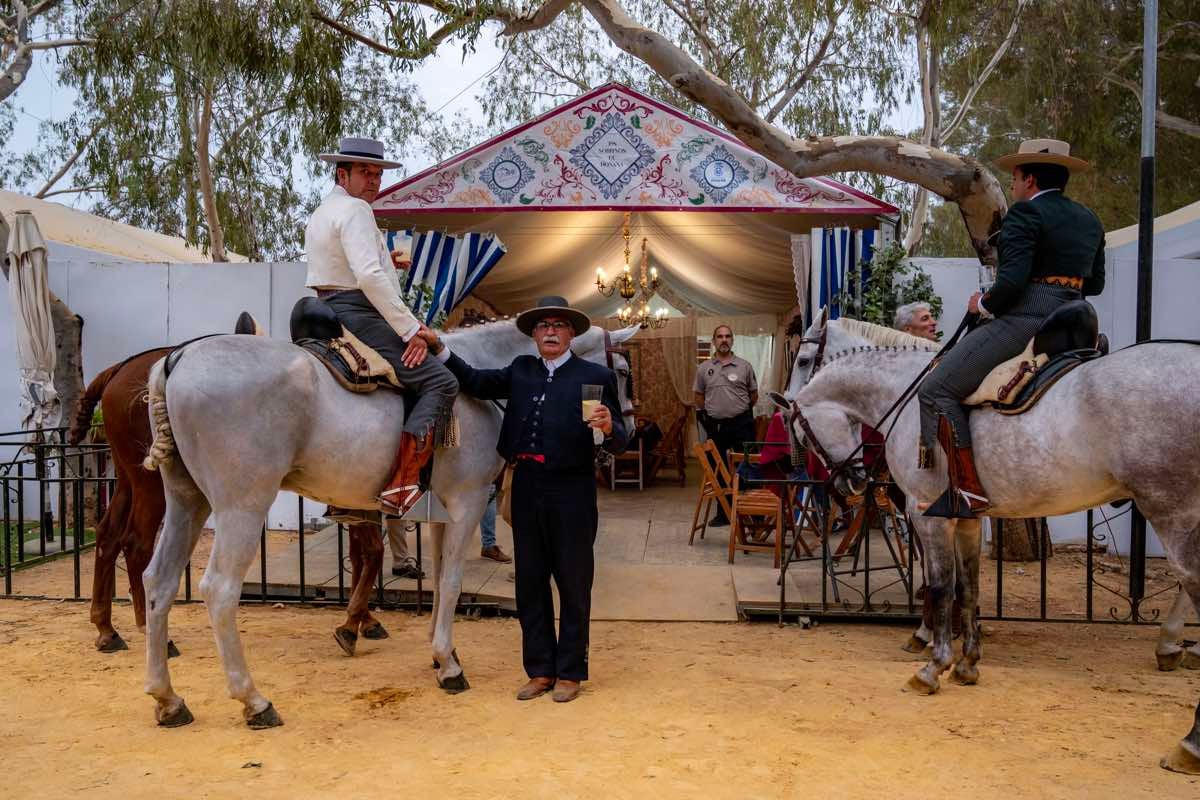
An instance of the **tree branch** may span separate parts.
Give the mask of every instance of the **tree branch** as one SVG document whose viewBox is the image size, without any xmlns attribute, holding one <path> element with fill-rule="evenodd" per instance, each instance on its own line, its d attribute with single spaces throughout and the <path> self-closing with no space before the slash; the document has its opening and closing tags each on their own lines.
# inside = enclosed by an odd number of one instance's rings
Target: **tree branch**
<svg viewBox="0 0 1200 800">
<path fill-rule="evenodd" d="M 110 116 L 106 115 L 96 121 L 92 128 L 86 136 L 79 144 L 73 155 L 54 173 L 34 196 L 38 198 L 45 198 L 52 187 L 71 169 L 93 140 L 103 126 L 107 124 Z"/>
<path fill-rule="evenodd" d="M 32 42 L 27 45 L 28 49 L 33 50 L 42 50 L 84 45 L 93 45 L 97 43 L 97 39 L 87 38 L 79 38 L 75 39 L 66 39 Z"/>
<path fill-rule="evenodd" d="M 68 189 L 57 190 L 35 195 L 41 199 L 46 199 L 53 196 L 65 194 L 70 194 L 87 193 L 101 191 L 107 188 L 103 185 L 94 185 L 90 186 L 76 187 Z"/>
<path fill-rule="evenodd" d="M 818 47 L 817 53 L 808 61 L 797 77 L 786 89 L 783 95 L 765 115 L 766 122 L 772 123 L 794 98 L 811 77 L 813 73 L 823 60 L 833 39 L 840 10 L 835 13 L 831 2 L 828 6 L 830 13 L 828 21 L 828 29 Z"/>
<path fill-rule="evenodd" d="M 846 171 L 864 171 L 891 176 L 916 183 L 959 205 L 970 237 L 982 262 L 995 268 L 996 252 L 990 237 L 999 230 L 1007 202 L 997 179 L 975 161 L 893 137 L 867 136 L 808 137 L 802 140 L 791 137 L 759 116 L 733 88 L 703 68 L 671 41 L 633 21 L 616 0 L 579 0 L 617 46 L 642 61 L 685 96 L 705 107 L 745 144 L 798 177 L 812 177 Z"/>
<path fill-rule="evenodd" d="M 212 258 L 214 262 L 224 262 L 228 260 L 225 249 L 223 228 L 219 218 L 212 175 L 209 142 L 212 121 L 213 91 L 212 84 L 207 84 L 201 98 L 200 116 L 196 126 L 196 153 L 203 209 L 208 224 Z"/>
<path fill-rule="evenodd" d="M 1015 39 L 1022 13 L 1028 5 L 1029 0 L 1018 0 L 1016 9 L 1012 23 L 1004 39 L 965 95 L 963 100 L 954 116 L 941 131 L 939 138 L 940 144 L 944 145 L 961 124 L 979 91 L 986 82 Z"/>
</svg>

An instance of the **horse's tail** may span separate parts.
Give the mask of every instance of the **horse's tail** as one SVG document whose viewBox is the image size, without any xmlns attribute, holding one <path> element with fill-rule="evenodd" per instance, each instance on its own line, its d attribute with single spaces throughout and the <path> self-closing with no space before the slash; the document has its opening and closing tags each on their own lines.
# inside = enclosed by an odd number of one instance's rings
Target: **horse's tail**
<svg viewBox="0 0 1200 800">
<path fill-rule="evenodd" d="M 100 401 L 104 391 L 108 384 L 126 362 L 123 361 L 109 367 L 98 374 L 88 386 L 79 400 L 74 420 L 68 434 L 68 443 L 72 445 L 78 445 L 86 436 L 91 426 L 95 408 Z"/>
<path fill-rule="evenodd" d="M 167 376 L 166 364 L 168 359 L 164 357 L 152 366 L 147 383 L 148 393 L 148 402 L 153 440 L 143 463 L 145 469 L 153 471 L 166 464 L 170 463 L 177 451 L 169 419 L 165 392 Z"/>
</svg>

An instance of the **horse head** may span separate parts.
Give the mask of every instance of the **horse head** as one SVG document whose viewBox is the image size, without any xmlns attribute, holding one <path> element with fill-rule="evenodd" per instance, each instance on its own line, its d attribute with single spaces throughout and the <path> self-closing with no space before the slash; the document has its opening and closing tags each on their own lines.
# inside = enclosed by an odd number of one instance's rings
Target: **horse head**
<svg viewBox="0 0 1200 800">
<path fill-rule="evenodd" d="M 790 402 L 808 382 L 819 366 L 827 347 L 831 328 L 828 319 L 828 307 L 823 307 L 815 320 L 804 333 L 800 341 L 800 345 L 790 368 L 788 381 L 784 396 Z"/>
</svg>

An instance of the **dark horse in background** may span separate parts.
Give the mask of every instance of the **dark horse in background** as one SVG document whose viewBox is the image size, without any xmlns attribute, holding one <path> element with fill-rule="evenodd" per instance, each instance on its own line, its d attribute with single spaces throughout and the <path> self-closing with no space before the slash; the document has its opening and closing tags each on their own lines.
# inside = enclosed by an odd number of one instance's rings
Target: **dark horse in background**
<svg viewBox="0 0 1200 800">
<path fill-rule="evenodd" d="M 112 624 L 112 599 L 116 589 L 116 562 L 119 554 L 125 557 L 136 624 L 139 630 L 145 631 L 145 597 L 142 575 L 152 556 L 155 540 L 165 514 L 165 497 L 161 476 L 141 466 L 153 439 L 147 401 L 147 382 L 151 366 L 174 349 L 168 346 L 139 353 L 102 371 L 92 380 L 80 400 L 68 438 L 70 445 L 82 442 L 90 429 L 96 405 L 102 408 L 105 438 L 109 444 L 116 478 L 115 492 L 96 528 L 96 546 L 90 617 L 98 632 L 95 648 L 108 654 L 129 648 Z M 382 567 L 384 549 L 378 525 L 354 524 L 349 526 L 349 553 L 352 569 L 351 593 L 346 620 L 337 630 L 371 639 L 387 638 L 387 631 L 369 612 L 368 599 Z M 236 333 L 252 333 L 257 329 L 248 315 L 242 315 Z M 173 643 L 168 642 L 168 655 L 179 655 Z M 354 641 L 354 636 L 339 636 L 339 640 Z"/>
</svg>

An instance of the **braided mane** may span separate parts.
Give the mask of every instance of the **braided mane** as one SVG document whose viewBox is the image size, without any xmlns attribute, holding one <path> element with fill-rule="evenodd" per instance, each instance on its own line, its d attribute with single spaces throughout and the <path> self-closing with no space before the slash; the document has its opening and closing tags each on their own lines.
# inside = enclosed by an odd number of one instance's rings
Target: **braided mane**
<svg viewBox="0 0 1200 800">
<path fill-rule="evenodd" d="M 935 352 L 942 346 L 937 342 L 877 324 L 843 317 L 835 321 L 847 333 L 863 338 L 880 347 L 922 350 Z"/>
</svg>

